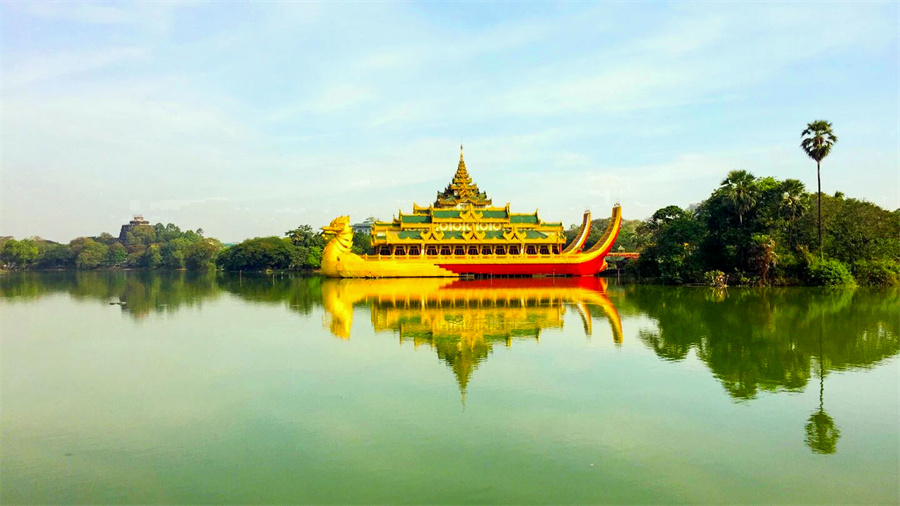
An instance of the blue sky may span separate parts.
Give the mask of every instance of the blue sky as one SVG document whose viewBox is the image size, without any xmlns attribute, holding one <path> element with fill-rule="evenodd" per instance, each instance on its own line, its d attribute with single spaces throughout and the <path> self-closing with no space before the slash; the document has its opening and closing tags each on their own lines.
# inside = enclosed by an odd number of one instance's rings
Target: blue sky
<svg viewBox="0 0 900 506">
<path fill-rule="evenodd" d="M 815 190 L 815 166 L 798 147 L 803 126 L 816 118 L 832 121 L 840 141 L 823 164 L 823 192 L 841 191 L 891 209 L 900 208 L 900 3 L 632 3 L 610 2 L 544 3 L 405 3 L 371 2 L 142 3 L 2 2 L 0 25 L 0 149 L 0 235 L 39 236 L 59 241 L 116 230 L 135 212 L 154 222 L 172 222 L 227 241 L 282 233 L 305 222 L 317 227 L 344 213 L 357 222 L 372 214 L 385 220 L 415 203 L 428 204 L 453 175 L 462 141 L 470 174 L 497 204 L 511 203 L 518 212 L 540 211 L 542 218 L 575 224 L 586 207 L 601 216 L 620 201 L 626 218 L 646 218 L 661 206 L 694 204 L 706 197 L 730 169 L 801 180 Z"/>
</svg>

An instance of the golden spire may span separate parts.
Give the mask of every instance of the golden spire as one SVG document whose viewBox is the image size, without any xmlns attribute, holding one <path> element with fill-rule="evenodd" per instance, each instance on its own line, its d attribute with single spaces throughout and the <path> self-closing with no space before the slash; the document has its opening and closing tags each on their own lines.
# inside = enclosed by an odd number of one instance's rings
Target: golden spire
<svg viewBox="0 0 900 506">
<path fill-rule="evenodd" d="M 463 146 L 461 143 L 460 148 L 460 158 L 457 169 L 450 183 L 443 192 L 439 192 L 436 200 L 434 206 L 439 208 L 444 207 L 454 207 L 460 204 L 467 203 L 479 206 L 486 206 L 491 204 L 491 200 L 487 198 L 486 194 L 480 191 L 467 172 L 463 154 Z"/>
</svg>

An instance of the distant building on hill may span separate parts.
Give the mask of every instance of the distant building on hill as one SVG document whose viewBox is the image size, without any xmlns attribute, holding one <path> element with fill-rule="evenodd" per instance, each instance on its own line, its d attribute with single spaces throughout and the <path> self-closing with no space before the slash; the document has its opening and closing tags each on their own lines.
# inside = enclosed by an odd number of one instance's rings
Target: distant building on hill
<svg viewBox="0 0 900 506">
<path fill-rule="evenodd" d="M 371 217 L 366 218 L 363 222 L 351 225 L 351 227 L 354 233 L 358 233 L 369 234 L 375 222 L 378 221 L 377 218 L 369 216 Z"/>
<path fill-rule="evenodd" d="M 119 241 L 125 243 L 126 234 L 130 231 L 135 227 L 143 225 L 150 225 L 149 221 L 144 220 L 143 216 L 137 215 L 128 224 L 122 225 L 119 236 Z"/>
</svg>

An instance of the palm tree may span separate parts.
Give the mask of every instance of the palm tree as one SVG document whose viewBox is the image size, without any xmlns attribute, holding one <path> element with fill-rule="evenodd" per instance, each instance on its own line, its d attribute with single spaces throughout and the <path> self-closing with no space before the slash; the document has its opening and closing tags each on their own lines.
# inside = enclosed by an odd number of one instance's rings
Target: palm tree
<svg viewBox="0 0 900 506">
<path fill-rule="evenodd" d="M 790 245 L 793 246 L 794 242 L 793 234 L 796 221 L 808 208 L 808 196 L 801 181 L 793 179 L 787 179 L 782 184 L 782 188 L 783 192 L 780 204 L 780 210 L 787 216 L 788 222 L 788 240 Z"/>
<path fill-rule="evenodd" d="M 777 265 L 778 256 L 775 252 L 776 243 L 769 235 L 763 234 L 753 234 L 752 239 L 754 246 L 754 261 L 760 274 L 760 279 L 759 284 L 762 286 L 768 284 L 768 276 L 771 266 Z"/>
<path fill-rule="evenodd" d="M 822 230 L 821 207 L 821 185 L 820 166 L 821 162 L 830 152 L 833 145 L 839 140 L 832 131 L 832 124 L 824 120 L 817 120 L 807 124 L 806 129 L 800 134 L 803 138 L 800 146 L 808 156 L 817 162 L 817 173 L 818 189 L 817 193 L 818 211 L 818 237 L 820 257 L 822 253 Z"/>
<path fill-rule="evenodd" d="M 756 178 L 751 173 L 741 170 L 729 172 L 728 176 L 722 181 L 721 185 L 724 189 L 727 201 L 738 215 L 740 225 L 743 226 L 743 215 L 751 209 L 756 203 L 756 198 L 754 184 Z"/>
</svg>

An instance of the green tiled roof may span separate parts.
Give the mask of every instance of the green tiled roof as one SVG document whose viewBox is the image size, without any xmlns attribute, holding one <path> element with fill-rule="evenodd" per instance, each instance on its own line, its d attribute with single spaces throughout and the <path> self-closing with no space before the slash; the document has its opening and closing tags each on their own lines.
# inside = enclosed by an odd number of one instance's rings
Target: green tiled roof
<svg viewBox="0 0 900 506">
<path fill-rule="evenodd" d="M 486 210 L 482 212 L 483 219 L 484 218 L 494 219 L 498 218 L 503 219 L 507 218 L 507 214 L 505 210 Z"/>
<path fill-rule="evenodd" d="M 420 231 L 414 230 L 409 231 L 398 231 L 398 239 L 420 239 L 421 237 Z"/>
<path fill-rule="evenodd" d="M 430 223 L 431 221 L 430 217 L 426 215 L 405 215 L 401 216 L 401 223 Z"/>
<path fill-rule="evenodd" d="M 534 230 L 527 230 L 526 229 L 525 234 L 526 239 L 542 239 L 548 237 L 548 235 Z"/>
<path fill-rule="evenodd" d="M 462 239 L 464 234 L 460 231 L 446 231 L 448 232 L 444 232 L 443 238 L 446 239 Z"/>
<path fill-rule="evenodd" d="M 485 236 L 484 234 L 485 239 L 499 239 L 503 238 L 503 231 L 485 231 Z"/>
<path fill-rule="evenodd" d="M 537 224 L 538 222 L 537 216 L 533 215 L 525 214 L 514 214 L 510 216 L 510 223 L 519 224 Z"/>
<path fill-rule="evenodd" d="M 460 214 L 460 210 L 433 210 L 433 217 L 436 218 L 448 219 L 449 218 L 459 218 Z"/>
</svg>

